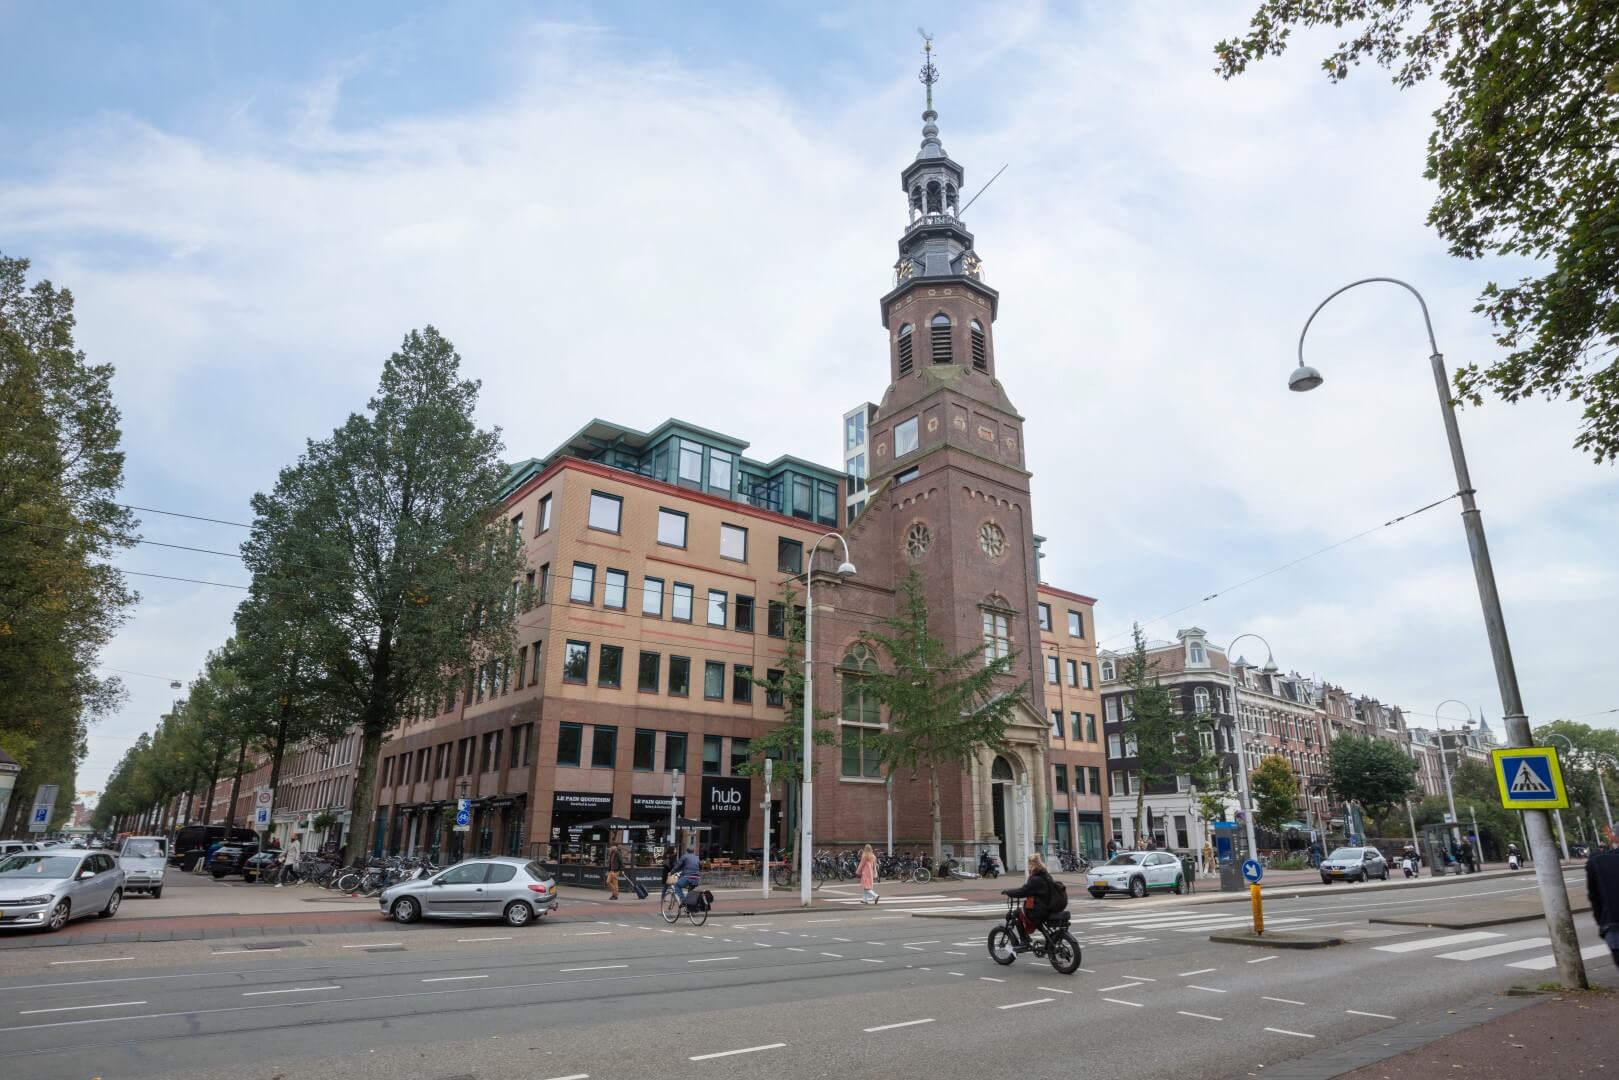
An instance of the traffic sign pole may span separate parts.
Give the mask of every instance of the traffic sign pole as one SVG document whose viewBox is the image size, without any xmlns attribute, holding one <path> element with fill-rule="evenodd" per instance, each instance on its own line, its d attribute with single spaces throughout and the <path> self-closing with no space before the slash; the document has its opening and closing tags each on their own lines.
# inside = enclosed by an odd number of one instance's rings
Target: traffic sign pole
<svg viewBox="0 0 1619 1080">
<path fill-rule="evenodd" d="M 1262 905 L 1261 885 L 1256 882 L 1250 885 L 1250 889 L 1253 923 L 1255 936 L 1262 936 L 1264 929 L 1264 923 Z"/>
</svg>

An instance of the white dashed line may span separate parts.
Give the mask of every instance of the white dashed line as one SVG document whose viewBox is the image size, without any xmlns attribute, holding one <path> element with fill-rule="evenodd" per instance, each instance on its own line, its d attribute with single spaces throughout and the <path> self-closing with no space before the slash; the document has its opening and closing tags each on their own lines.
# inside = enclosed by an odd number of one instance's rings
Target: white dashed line
<svg viewBox="0 0 1619 1080">
<path fill-rule="evenodd" d="M 21 1011 L 18 1015 L 32 1015 L 70 1011 L 145 1005 L 146 1001 L 131 1001 L 133 1002 L 111 1003 L 71 1007 L 62 1007 Z"/>
<path fill-rule="evenodd" d="M 786 947 L 786 951 L 790 951 L 802 953 L 806 951 L 806 950 L 800 947 Z"/>
<path fill-rule="evenodd" d="M 1138 987 L 1143 984 L 1136 982 L 1127 982 L 1129 983 L 1119 984 L 1103 988 L 1098 988 L 1098 992 L 1108 992 Z"/>
<path fill-rule="evenodd" d="M 867 1033 L 871 1033 L 927 1024 L 935 1022 L 933 1018 L 928 1018 L 869 1027 L 862 1030 Z"/>
<path fill-rule="evenodd" d="M 1200 991 L 1218 993 L 1226 993 L 1227 991 L 1222 989 L 1214 988 L 1193 984 L 1187 984 L 1186 988 Z"/>
<path fill-rule="evenodd" d="M 1049 998 L 1040 998 L 998 1006 L 996 1007 L 1001 1011 L 1052 1002 L 1055 999 Z"/>
<path fill-rule="evenodd" d="M 346 949 L 363 949 L 389 947 L 397 947 L 402 946 L 402 942 L 392 942 L 390 943 L 374 943 L 354 945 L 343 945 L 339 948 Z"/>
<path fill-rule="evenodd" d="M 1210 1015 L 1180 1010 L 1176 1010 L 1179 1015 L 1219 1022 L 1223 1022 L 1222 1018 Z"/>
<path fill-rule="evenodd" d="M 1121 977 L 1140 982 L 1153 982 L 1158 980 L 1152 978 L 1137 976 L 1123 975 Z"/>
<path fill-rule="evenodd" d="M 782 1043 L 774 1043 L 739 1049 L 691 1056 L 687 1059 L 694 1062 L 783 1048 L 788 1044 Z"/>
<path fill-rule="evenodd" d="M 1110 998 L 1104 998 L 1103 1000 L 1111 1003 L 1135 1007 L 1143 1007 L 1142 1003 Z"/>
<path fill-rule="evenodd" d="M 71 960 L 50 962 L 50 966 L 71 965 L 93 963 L 122 961 L 133 960 L 133 957 L 116 957 L 112 958 L 106 958 Z"/>
<path fill-rule="evenodd" d="M 559 969 L 561 973 L 620 969 L 626 968 L 630 965 L 624 964 L 615 964 L 611 965 L 599 965 L 575 967 L 571 967 Z"/>
<path fill-rule="evenodd" d="M 1255 964 L 1270 961 L 1278 958 L 1278 954 L 1273 954 L 1271 955 L 1246 961 L 1249 964 Z"/>
<path fill-rule="evenodd" d="M 1345 1009 L 1346 1014 L 1352 1015 L 1389 1020 L 1396 1020 L 1397 1018 L 1391 1015 L 1368 1012 L 1350 1009 Z"/>
<path fill-rule="evenodd" d="M 1265 1027 L 1264 1031 L 1296 1037 L 1311 1039 L 1316 1037 L 1311 1034 L 1270 1027 Z"/>
<path fill-rule="evenodd" d="M 1036 988 L 1045 991 L 1068 995 L 1072 995 L 1075 991 L 1044 986 L 1039 986 Z"/>
<path fill-rule="evenodd" d="M 827 957 L 840 959 L 844 958 L 841 954 L 837 954 L 829 952 L 821 952 L 820 955 Z"/>
<path fill-rule="evenodd" d="M 420 979 L 424 983 L 432 983 L 454 981 L 462 981 L 486 979 L 490 977 L 484 973 L 479 975 L 470 975 L 447 977 L 433 977 Z"/>
<path fill-rule="evenodd" d="M 468 939 L 456 939 L 456 943 L 490 942 L 493 941 L 508 941 L 514 939 L 509 936 L 496 936 L 492 937 L 483 937 Z"/>
<path fill-rule="evenodd" d="M 1003 978 L 993 977 L 980 977 L 980 981 L 987 981 L 995 983 L 1003 983 L 1007 980 Z"/>
<path fill-rule="evenodd" d="M 689 964 L 698 964 L 702 963 L 739 960 L 738 956 L 728 956 L 726 957 L 721 957 L 694 959 L 686 961 Z"/>
<path fill-rule="evenodd" d="M 885 960 L 872 958 L 861 958 L 862 962 L 865 962 L 881 964 L 886 962 Z"/>
<path fill-rule="evenodd" d="M 322 986 L 248 992 L 244 992 L 242 996 L 260 996 L 322 991 L 342 989 L 336 985 Z"/>
<path fill-rule="evenodd" d="M 589 1074 L 573 1074 L 558 1077 L 548 1078 L 548 1080 L 589 1080 Z"/>
<path fill-rule="evenodd" d="M 929 940 L 917 941 L 903 944 L 907 946 L 918 946 L 941 943 L 941 939 Z"/>
<path fill-rule="evenodd" d="M 1175 977 L 1189 977 L 1214 972 L 1218 968 L 1206 968 L 1180 973 Z"/>
<path fill-rule="evenodd" d="M 1266 1000 L 1281 1003 L 1298 1006 L 1306 1006 L 1305 1002 L 1290 999 L 1286 999 L 1275 997 L 1262 996 L 1262 1000 Z"/>
</svg>

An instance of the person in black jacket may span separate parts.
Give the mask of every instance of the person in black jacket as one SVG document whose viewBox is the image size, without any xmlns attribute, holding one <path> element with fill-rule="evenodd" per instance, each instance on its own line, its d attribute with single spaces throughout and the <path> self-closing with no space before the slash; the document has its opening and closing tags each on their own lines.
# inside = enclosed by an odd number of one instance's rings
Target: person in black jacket
<svg viewBox="0 0 1619 1080">
<path fill-rule="evenodd" d="M 1023 886 L 1015 889 L 1003 890 L 1003 895 L 1016 899 L 1021 898 L 1026 901 L 1018 915 L 1023 945 L 1029 945 L 1031 933 L 1043 923 L 1050 913 L 1053 888 L 1053 881 L 1040 855 L 1032 852 L 1028 858 L 1028 876 Z"/>
<path fill-rule="evenodd" d="M 1619 838 L 1610 837 L 1610 848 L 1593 854 L 1587 861 L 1586 870 L 1587 889 L 1592 908 L 1592 914 L 1616 964 L 1619 965 Z"/>
</svg>

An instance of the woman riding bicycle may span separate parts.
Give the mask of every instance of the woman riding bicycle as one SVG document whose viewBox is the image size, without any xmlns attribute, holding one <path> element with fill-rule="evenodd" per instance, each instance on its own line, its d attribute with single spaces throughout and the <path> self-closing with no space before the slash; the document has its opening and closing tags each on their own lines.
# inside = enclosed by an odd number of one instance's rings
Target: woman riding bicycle
<svg viewBox="0 0 1619 1080">
<path fill-rule="evenodd" d="M 1018 913 L 1018 920 L 1023 939 L 1021 944 L 1030 945 L 1032 932 L 1041 926 L 1050 914 L 1053 889 L 1053 881 L 1039 853 L 1031 853 L 1028 858 L 1028 876 L 1024 885 L 1015 889 L 1003 890 L 1002 894 L 1010 898 L 1025 900 L 1022 908 Z"/>
</svg>

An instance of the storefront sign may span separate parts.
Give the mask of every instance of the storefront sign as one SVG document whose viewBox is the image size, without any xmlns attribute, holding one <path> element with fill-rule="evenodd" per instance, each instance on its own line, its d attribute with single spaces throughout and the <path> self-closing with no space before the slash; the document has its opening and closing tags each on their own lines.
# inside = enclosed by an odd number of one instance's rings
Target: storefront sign
<svg viewBox="0 0 1619 1080">
<path fill-rule="evenodd" d="M 670 795 L 631 795 L 630 814 L 632 819 L 640 821 L 666 819 L 670 811 Z M 677 814 L 684 814 L 686 797 L 680 796 L 677 803 Z"/>
<path fill-rule="evenodd" d="M 611 813 L 613 796 L 609 793 L 555 791 L 552 812 L 563 813 L 589 813 L 606 816 Z"/>
<path fill-rule="evenodd" d="M 718 819 L 746 819 L 749 815 L 750 779 L 741 777 L 703 777 L 702 782 L 702 820 L 711 821 Z"/>
</svg>

